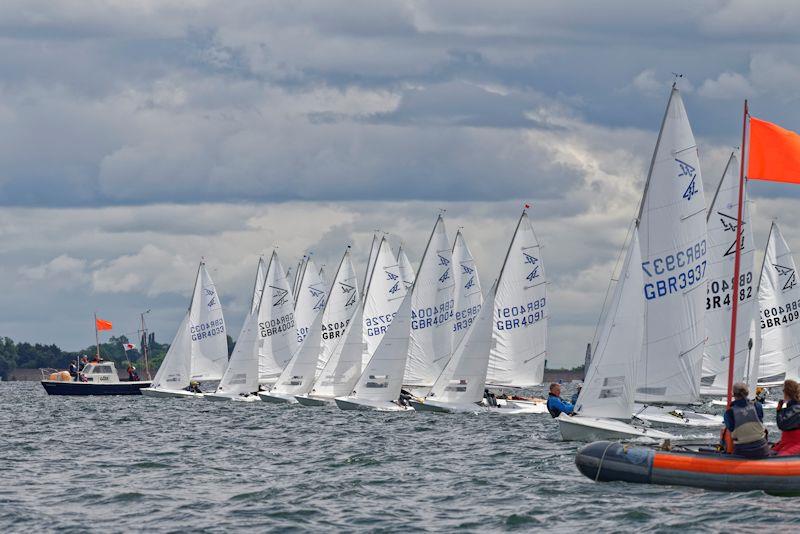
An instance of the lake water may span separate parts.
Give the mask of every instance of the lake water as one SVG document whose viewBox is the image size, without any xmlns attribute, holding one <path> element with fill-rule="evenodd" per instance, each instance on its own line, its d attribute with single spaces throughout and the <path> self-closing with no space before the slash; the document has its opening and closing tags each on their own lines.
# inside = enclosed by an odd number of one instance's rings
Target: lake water
<svg viewBox="0 0 800 534">
<path fill-rule="evenodd" d="M 38 383 L 0 383 L 0 533 L 58 529 L 63 532 L 186 531 L 226 532 L 239 530 L 440 531 L 489 531 L 554 529 L 558 531 L 706 531 L 796 528 L 800 524 L 799 501 L 768 496 L 762 493 L 728 494 L 691 489 L 593 482 L 579 474 L 573 462 L 578 443 L 561 443 L 556 423 L 546 415 L 507 416 L 406 413 L 394 414 L 343 412 L 334 407 L 318 409 L 257 403 L 214 403 L 202 400 L 149 399 L 142 397 L 48 397 Z"/>
</svg>

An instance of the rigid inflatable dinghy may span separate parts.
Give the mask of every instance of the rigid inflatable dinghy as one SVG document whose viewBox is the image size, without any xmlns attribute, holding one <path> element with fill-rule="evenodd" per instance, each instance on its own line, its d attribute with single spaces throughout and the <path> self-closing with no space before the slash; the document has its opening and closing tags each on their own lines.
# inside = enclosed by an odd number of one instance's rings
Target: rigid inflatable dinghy
<svg viewBox="0 0 800 534">
<path fill-rule="evenodd" d="M 618 481 L 647 484 L 688 486 L 720 491 L 749 491 L 760 490 L 777 496 L 800 495 L 800 456 L 778 456 L 761 459 L 746 459 L 738 456 L 706 450 L 680 452 L 659 450 L 642 446 L 634 446 L 608 441 L 597 441 L 587 445 L 578 451 L 575 462 L 581 473 L 594 480 L 603 482 Z"/>
</svg>

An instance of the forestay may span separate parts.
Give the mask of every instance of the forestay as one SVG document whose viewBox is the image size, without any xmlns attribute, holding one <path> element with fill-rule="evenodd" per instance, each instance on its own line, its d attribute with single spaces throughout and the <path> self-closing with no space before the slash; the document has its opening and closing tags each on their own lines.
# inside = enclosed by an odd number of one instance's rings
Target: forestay
<svg viewBox="0 0 800 534">
<path fill-rule="evenodd" d="M 454 285 L 452 271 L 452 254 L 443 219 L 439 214 L 425 250 L 413 288 L 411 302 L 411 337 L 404 384 L 412 386 L 432 386 L 451 356 L 452 348 L 452 320 L 454 313 Z"/>
<path fill-rule="evenodd" d="M 363 334 L 367 349 L 364 355 L 363 366 L 367 363 L 373 354 L 392 321 L 399 306 L 406 293 L 406 289 L 401 279 L 397 262 L 385 236 L 379 243 L 375 261 L 369 281 L 367 285 L 368 289 L 364 302 L 363 325 Z"/>
<path fill-rule="evenodd" d="M 761 345 L 759 375 L 759 381 L 768 384 L 776 384 L 788 379 L 800 379 L 800 319 L 800 287 L 797 280 L 796 265 L 790 250 L 777 224 L 773 222 L 770 231 L 761 275 L 758 295 L 761 320 Z"/>
<path fill-rule="evenodd" d="M 492 342 L 493 320 L 493 311 L 491 306 L 485 306 L 478 314 L 448 363 L 436 381 L 427 397 L 433 400 L 457 404 L 479 403 L 483 397 L 490 351 Z M 487 302 L 491 302 L 495 299 L 496 285 L 492 287 L 486 297 Z"/>
<path fill-rule="evenodd" d="M 453 333 L 453 339 L 452 344 L 453 350 L 457 349 L 465 335 L 480 312 L 483 300 L 480 282 L 474 259 L 460 229 L 455 238 L 452 253 L 453 274 L 454 282 L 454 313 L 452 329 Z"/>
<path fill-rule="evenodd" d="M 316 317 L 325 307 L 327 296 L 327 289 L 312 259 L 307 256 L 302 268 L 297 286 L 295 310 L 295 315 L 297 334 L 297 344 L 302 343 Z"/>
<path fill-rule="evenodd" d="M 635 393 L 636 367 L 641 355 L 644 330 L 644 314 L 645 300 L 640 292 L 643 282 L 638 232 L 635 226 L 632 235 L 608 311 L 599 333 L 592 357 L 576 407 L 576 412 L 586 416 L 629 420 L 633 411 Z"/>
<path fill-rule="evenodd" d="M 523 210 L 514 233 L 501 270 L 493 306 L 493 343 L 488 368 L 487 383 L 500 386 L 527 387 L 542 384 L 547 349 L 548 309 L 545 269 L 540 246 L 526 211 Z M 492 305 L 488 300 L 484 305 Z"/>
<path fill-rule="evenodd" d="M 708 284 L 705 301 L 705 326 L 707 339 L 705 345 L 702 368 L 701 394 L 720 395 L 727 392 L 732 304 L 731 297 L 734 270 L 735 248 L 738 206 L 739 164 L 735 154 L 731 154 L 715 195 L 709 207 L 707 218 L 708 238 Z M 751 351 L 751 325 L 758 313 L 756 278 L 754 274 L 754 245 L 749 206 L 745 190 L 740 248 L 740 261 L 739 300 L 736 331 L 734 382 L 745 379 L 749 359 L 756 356 Z"/>
<path fill-rule="evenodd" d="M 705 307 L 708 254 L 703 186 L 696 144 L 680 94 L 673 86 L 656 145 L 640 209 L 639 237 L 641 246 L 645 308 L 645 332 L 643 358 L 637 370 L 636 400 L 642 402 L 687 404 L 699 400 L 703 345 L 705 337 Z"/>
<path fill-rule="evenodd" d="M 259 383 L 272 383 L 279 375 L 298 347 L 293 295 L 283 267 L 274 250 L 269 263 L 262 299 L 258 309 L 258 327 L 261 343 L 259 366 Z"/>
<path fill-rule="evenodd" d="M 205 264 L 201 262 L 194 290 L 189 316 L 189 331 L 191 342 L 191 380 L 202 381 L 220 380 L 228 361 L 227 337 L 220 299 L 213 281 L 206 269 Z"/>
</svg>

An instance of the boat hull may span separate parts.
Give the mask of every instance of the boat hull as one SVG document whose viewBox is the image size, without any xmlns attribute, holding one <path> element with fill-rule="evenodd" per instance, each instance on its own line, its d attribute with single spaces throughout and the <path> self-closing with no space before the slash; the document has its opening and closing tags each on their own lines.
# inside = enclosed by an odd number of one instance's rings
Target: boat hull
<svg viewBox="0 0 800 534">
<path fill-rule="evenodd" d="M 110 383 L 74 382 L 42 380 L 41 383 L 47 394 L 52 395 L 70 396 L 121 395 L 141 395 L 141 390 L 150 386 L 150 382 L 145 381 Z"/>
<path fill-rule="evenodd" d="M 327 399 L 322 398 L 299 395 L 294 397 L 300 405 L 308 407 L 318 407 L 325 406 L 334 402 L 333 398 Z"/>
<path fill-rule="evenodd" d="M 264 392 L 260 392 L 258 395 L 261 401 L 269 403 L 278 404 L 297 404 L 298 402 L 293 395 L 284 394 L 278 393 Z"/>
<path fill-rule="evenodd" d="M 460 404 L 434 401 L 429 399 L 422 402 L 415 400 L 410 401 L 412 408 L 416 411 L 422 412 L 443 413 L 475 413 L 487 411 L 487 408 L 474 404 Z"/>
<path fill-rule="evenodd" d="M 414 411 L 410 406 L 402 406 L 390 401 L 373 401 L 355 398 L 356 397 L 338 397 L 334 399 L 337 405 L 341 410 L 350 411 Z"/>
<path fill-rule="evenodd" d="M 580 441 L 613 440 L 639 438 L 664 439 L 674 439 L 673 435 L 654 429 L 637 427 L 621 421 L 604 418 L 587 417 L 579 415 L 573 416 L 562 413 L 557 419 L 563 441 Z"/>
<path fill-rule="evenodd" d="M 254 394 L 250 394 L 245 396 L 241 395 L 229 395 L 221 394 L 212 393 L 208 394 L 204 394 L 204 399 L 209 401 L 216 402 L 255 402 L 259 401 L 258 396 Z"/>
<path fill-rule="evenodd" d="M 142 395 L 153 398 L 200 398 L 204 397 L 204 393 L 195 393 L 183 390 L 169 390 L 149 388 L 144 388 L 140 391 Z"/>
<path fill-rule="evenodd" d="M 676 452 L 658 451 L 651 448 L 625 445 L 607 441 L 598 441 L 586 445 L 577 452 L 575 462 L 580 472 L 589 478 L 600 482 L 617 481 L 646 484 L 687 486 L 713 490 L 734 492 L 759 490 L 778 495 L 800 495 L 800 456 L 780 456 L 754 460 L 713 452 Z"/>
<path fill-rule="evenodd" d="M 722 426 L 723 422 L 722 417 L 718 415 L 705 414 L 683 409 L 672 407 L 649 406 L 642 408 L 636 407 L 633 416 L 637 419 L 642 420 L 659 427 L 677 427 L 700 428 L 711 427 L 718 428 Z"/>
</svg>

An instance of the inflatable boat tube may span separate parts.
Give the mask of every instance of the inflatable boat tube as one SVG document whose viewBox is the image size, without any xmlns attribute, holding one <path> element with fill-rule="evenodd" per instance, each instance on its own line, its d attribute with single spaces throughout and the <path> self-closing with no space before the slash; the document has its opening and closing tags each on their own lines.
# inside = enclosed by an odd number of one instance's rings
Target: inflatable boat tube
<svg viewBox="0 0 800 534">
<path fill-rule="evenodd" d="M 660 451 L 647 447 L 626 445 L 616 442 L 598 441 L 586 445 L 577 452 L 575 462 L 580 472 L 592 480 L 605 482 L 614 481 L 648 484 L 689 486 L 712 490 L 733 492 L 761 490 L 770 494 L 793 496 L 800 495 L 800 456 L 779 456 L 762 459 L 750 459 L 714 452 L 686 452 Z"/>
</svg>

